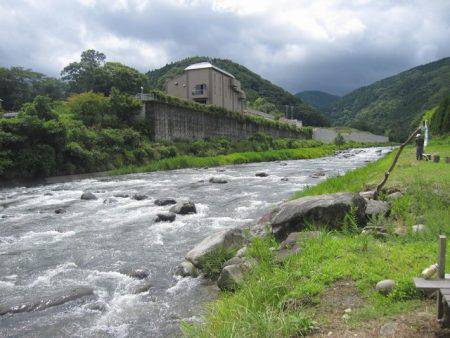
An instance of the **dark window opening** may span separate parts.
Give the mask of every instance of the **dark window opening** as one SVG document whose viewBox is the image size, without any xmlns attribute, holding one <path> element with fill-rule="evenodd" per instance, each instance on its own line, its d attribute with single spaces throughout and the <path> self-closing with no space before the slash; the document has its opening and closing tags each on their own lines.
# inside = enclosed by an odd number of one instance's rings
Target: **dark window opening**
<svg viewBox="0 0 450 338">
<path fill-rule="evenodd" d="M 205 94 L 206 90 L 206 84 L 197 84 L 199 85 L 195 85 L 193 92 L 192 90 L 192 95 L 201 95 Z"/>
</svg>

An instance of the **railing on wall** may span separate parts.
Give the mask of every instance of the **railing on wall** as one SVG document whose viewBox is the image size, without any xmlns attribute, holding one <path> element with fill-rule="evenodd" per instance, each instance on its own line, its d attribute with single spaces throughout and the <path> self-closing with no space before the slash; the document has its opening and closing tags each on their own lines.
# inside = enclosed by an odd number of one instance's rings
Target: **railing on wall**
<svg viewBox="0 0 450 338">
<path fill-rule="evenodd" d="M 152 93 L 140 93 L 135 95 L 135 98 L 140 100 L 143 101 L 157 101 L 157 100 L 156 96 Z"/>
</svg>

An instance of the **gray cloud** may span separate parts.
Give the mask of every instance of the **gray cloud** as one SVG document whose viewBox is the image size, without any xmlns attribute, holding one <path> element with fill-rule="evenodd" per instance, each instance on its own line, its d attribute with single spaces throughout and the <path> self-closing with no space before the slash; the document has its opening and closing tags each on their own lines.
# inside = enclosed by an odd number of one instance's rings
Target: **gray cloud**
<svg viewBox="0 0 450 338">
<path fill-rule="evenodd" d="M 116 0 L 112 1 L 98 0 L 62 1 L 53 0 L 5 0 L 0 3 L 0 66 L 22 65 L 51 75 L 58 75 L 63 66 L 77 59 L 82 50 L 93 48 L 104 52 L 110 60 L 119 61 L 145 71 L 188 56 L 203 55 L 233 59 L 292 92 L 309 89 L 317 89 L 341 94 L 411 67 L 450 55 L 450 1 L 379 1 L 357 0 L 314 1 L 282 0 L 277 1 L 249 0 L 244 2 L 235 0 L 174 0 L 158 1 Z"/>
</svg>

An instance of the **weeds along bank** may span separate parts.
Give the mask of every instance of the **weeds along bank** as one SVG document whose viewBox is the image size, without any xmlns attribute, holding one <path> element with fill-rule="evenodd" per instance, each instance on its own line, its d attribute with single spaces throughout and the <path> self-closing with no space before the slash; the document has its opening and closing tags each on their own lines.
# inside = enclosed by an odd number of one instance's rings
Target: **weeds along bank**
<svg viewBox="0 0 450 338">
<path fill-rule="evenodd" d="M 333 148 L 318 141 L 283 138 L 275 138 L 263 133 L 257 133 L 245 140 L 234 140 L 224 137 L 216 137 L 205 140 L 191 141 L 179 140 L 154 142 L 147 123 L 134 118 L 140 108 L 140 102 L 128 95 L 113 88 L 109 96 L 91 92 L 72 95 L 67 101 L 54 101 L 45 96 L 37 96 L 33 102 L 24 104 L 18 116 L 14 118 L 0 118 L 0 179 L 6 180 L 15 179 L 41 178 L 58 175 L 79 174 L 120 169 L 115 173 L 172 169 L 270 160 L 308 158 L 328 155 L 333 152 Z M 361 146 L 361 144 L 349 143 L 342 147 Z M 230 156 L 226 156 L 233 153 L 240 153 Z"/>
<path fill-rule="evenodd" d="M 257 261 L 244 277 L 244 281 L 235 293 L 222 293 L 218 299 L 207 307 L 204 324 L 182 324 L 185 336 L 252 337 L 299 336 L 314 332 L 325 335 L 332 330 L 336 337 L 341 332 L 363 331 L 378 332 L 379 326 L 394 316 L 404 314 L 409 315 L 413 309 L 423 309 L 428 302 L 414 287 L 411 279 L 436 260 L 437 250 L 437 235 L 442 233 L 450 236 L 450 172 L 448 163 L 416 162 L 414 147 L 406 148 L 388 182 L 388 187 L 403 190 L 403 196 L 391 202 L 390 216 L 371 219 L 368 225 L 386 228 L 386 235 L 380 236 L 363 233 L 351 223 L 339 232 L 322 230 L 319 235 L 299 240 L 300 250 L 281 262 L 275 258 L 279 245 L 272 237 L 254 238 L 244 255 Z M 357 192 L 374 185 L 380 181 L 391 162 L 394 154 L 390 154 L 385 158 L 339 177 L 329 179 L 294 196 L 298 197 L 343 191 Z M 450 137 L 432 142 L 426 151 L 441 154 L 441 158 L 450 155 Z M 376 283 L 384 279 L 393 279 L 396 285 L 389 295 L 383 295 L 375 290 Z M 424 231 L 412 232 L 413 225 L 424 224 Z M 345 293 L 350 289 L 352 298 L 349 303 Z M 344 313 L 346 307 L 352 309 Z M 326 303 L 329 298 L 335 301 Z M 448 255 L 446 264 L 450 264 Z"/>
</svg>

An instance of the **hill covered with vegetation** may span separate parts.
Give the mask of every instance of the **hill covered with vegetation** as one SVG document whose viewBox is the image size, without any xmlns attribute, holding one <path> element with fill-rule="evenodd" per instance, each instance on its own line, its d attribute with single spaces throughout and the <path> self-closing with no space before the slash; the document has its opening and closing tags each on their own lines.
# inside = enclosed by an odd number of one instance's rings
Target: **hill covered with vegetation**
<svg viewBox="0 0 450 338">
<path fill-rule="evenodd" d="M 241 83 L 243 89 L 246 93 L 248 101 L 251 107 L 255 101 L 260 99 L 257 103 L 257 108 L 273 115 L 281 115 L 285 110 L 285 105 L 294 106 L 294 117 L 303 121 L 305 125 L 322 126 L 328 125 L 327 119 L 318 110 L 303 102 L 301 99 L 279 87 L 243 66 L 230 60 L 200 56 L 198 57 L 192 57 L 168 64 L 163 67 L 151 71 L 147 73 L 151 87 L 162 90 L 166 81 L 171 78 L 183 73 L 185 68 L 192 64 L 202 62 L 210 62 L 216 66 L 233 74 Z M 265 101 L 261 106 L 261 99 Z"/>
<path fill-rule="evenodd" d="M 440 60 L 416 67 L 388 78 L 376 82 L 368 86 L 360 88 L 346 95 L 331 105 L 327 113 L 334 125 L 347 126 L 389 136 L 392 140 L 399 141 L 404 140 L 413 127 L 420 121 L 423 112 L 436 106 L 450 91 L 450 58 L 445 58 Z"/>
<path fill-rule="evenodd" d="M 308 104 L 315 108 L 316 108 L 322 112 L 325 112 L 329 106 L 340 98 L 340 96 L 334 95 L 326 92 L 313 90 L 303 91 L 296 94 L 295 95 Z"/>
</svg>

